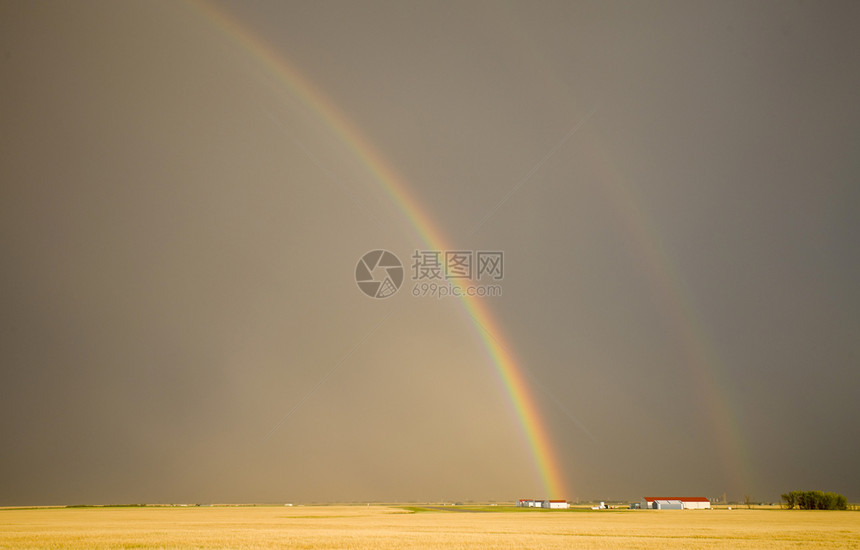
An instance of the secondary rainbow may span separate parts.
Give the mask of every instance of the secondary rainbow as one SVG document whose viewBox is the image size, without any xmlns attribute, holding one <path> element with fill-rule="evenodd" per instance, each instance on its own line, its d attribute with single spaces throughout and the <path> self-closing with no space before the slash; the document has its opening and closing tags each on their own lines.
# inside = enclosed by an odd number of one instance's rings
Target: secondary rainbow
<svg viewBox="0 0 860 550">
<path fill-rule="evenodd" d="M 636 193 L 636 187 L 628 183 L 629 179 L 617 169 L 606 148 L 595 144 L 586 144 L 590 155 L 600 166 L 600 188 L 609 196 L 609 202 L 616 211 L 615 219 L 620 221 L 631 252 L 637 256 L 636 262 L 647 277 L 669 325 L 678 336 L 683 362 L 694 381 L 703 410 L 708 416 L 716 442 L 714 452 L 719 458 L 731 491 L 742 491 L 751 486 L 754 476 L 737 407 L 732 405 L 730 386 L 721 374 L 726 369 L 695 305 L 694 298 L 684 281 L 676 261 L 662 244 L 664 240 L 656 227 L 652 216 L 646 215 L 644 198 Z"/>
<path fill-rule="evenodd" d="M 283 56 L 272 48 L 236 19 L 217 7 L 201 0 L 191 0 L 192 4 L 217 28 L 228 36 L 282 82 L 292 93 L 313 110 L 339 139 L 350 148 L 355 156 L 375 178 L 402 210 L 429 250 L 447 250 L 446 239 L 410 193 L 402 178 L 343 113 Z M 564 494 L 566 485 L 561 466 L 532 391 L 517 361 L 504 342 L 500 328 L 493 318 L 489 309 L 478 299 L 464 295 L 460 299 L 466 311 L 471 317 L 516 413 L 548 498 L 557 498 Z"/>
</svg>

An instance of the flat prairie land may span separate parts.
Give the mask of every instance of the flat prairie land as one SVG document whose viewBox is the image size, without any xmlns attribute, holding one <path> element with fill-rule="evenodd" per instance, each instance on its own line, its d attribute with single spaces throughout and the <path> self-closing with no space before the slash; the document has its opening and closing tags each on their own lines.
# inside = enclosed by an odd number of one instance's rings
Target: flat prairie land
<svg viewBox="0 0 860 550">
<path fill-rule="evenodd" d="M 690 549 L 860 548 L 860 512 L 748 510 L 658 511 L 645 510 L 593 511 L 556 511 L 473 508 L 446 508 L 377 506 L 266 506 L 244 507 L 216 506 L 212 507 L 140 507 L 0 509 L 0 549 L 51 548 L 141 548 L 246 548 L 253 549 L 298 548 L 326 549 L 333 548 L 529 548 Z"/>
</svg>

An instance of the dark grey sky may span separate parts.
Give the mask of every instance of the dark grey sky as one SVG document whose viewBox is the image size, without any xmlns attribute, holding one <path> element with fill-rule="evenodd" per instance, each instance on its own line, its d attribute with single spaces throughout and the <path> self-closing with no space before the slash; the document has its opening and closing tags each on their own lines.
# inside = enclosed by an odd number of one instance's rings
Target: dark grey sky
<svg viewBox="0 0 860 550">
<path fill-rule="evenodd" d="M 649 492 L 773 500 L 790 489 L 829 489 L 860 500 L 856 458 L 860 451 L 860 255 L 860 43 L 856 31 L 860 6 L 850 2 L 242 3 L 217 6 L 314 84 L 402 176 L 411 195 L 455 249 L 505 251 L 503 296 L 484 298 L 509 349 L 528 371 L 567 481 L 566 498 L 637 498 Z M 194 5 L 152 2 L 2 2 L 0 6 L 0 255 L 0 505 L 101 502 L 513 499 L 543 491 L 512 406 L 470 320 L 455 299 L 414 298 L 409 278 L 399 293 L 383 302 L 363 296 L 352 280 L 357 259 L 368 250 L 386 247 L 406 262 L 421 241 L 403 212 L 334 130 L 268 67 Z"/>
</svg>

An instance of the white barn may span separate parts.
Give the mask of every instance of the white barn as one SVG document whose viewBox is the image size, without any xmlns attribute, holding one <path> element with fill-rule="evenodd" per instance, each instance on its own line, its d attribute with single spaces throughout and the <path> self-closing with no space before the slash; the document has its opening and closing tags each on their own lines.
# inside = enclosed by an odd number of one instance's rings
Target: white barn
<svg viewBox="0 0 860 550">
<path fill-rule="evenodd" d="M 560 509 L 566 509 L 570 507 L 566 500 L 545 500 L 523 499 L 519 499 L 516 504 L 517 507 L 532 507 L 537 508 Z"/>
<path fill-rule="evenodd" d="M 701 497 L 644 497 L 641 503 L 642 508 L 663 510 L 672 509 L 710 509 L 710 502 L 707 498 Z"/>
</svg>

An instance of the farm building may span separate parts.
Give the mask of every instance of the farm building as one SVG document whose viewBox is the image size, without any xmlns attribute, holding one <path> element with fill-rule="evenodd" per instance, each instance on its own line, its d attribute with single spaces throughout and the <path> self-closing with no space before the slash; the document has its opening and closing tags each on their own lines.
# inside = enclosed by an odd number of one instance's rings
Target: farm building
<svg viewBox="0 0 860 550">
<path fill-rule="evenodd" d="M 570 507 L 566 500 L 545 500 L 523 499 L 518 499 L 516 506 L 519 507 L 531 507 L 538 508 L 561 509 L 566 509 Z"/>
<path fill-rule="evenodd" d="M 707 498 L 701 497 L 644 497 L 640 504 L 642 508 L 663 510 L 672 509 L 706 509 L 710 508 L 710 502 Z"/>
</svg>

